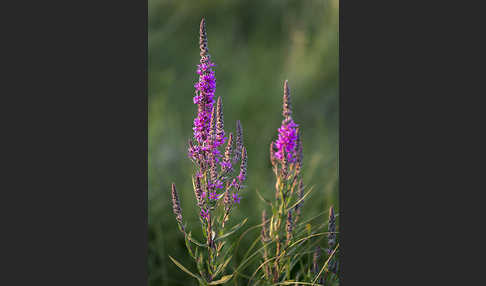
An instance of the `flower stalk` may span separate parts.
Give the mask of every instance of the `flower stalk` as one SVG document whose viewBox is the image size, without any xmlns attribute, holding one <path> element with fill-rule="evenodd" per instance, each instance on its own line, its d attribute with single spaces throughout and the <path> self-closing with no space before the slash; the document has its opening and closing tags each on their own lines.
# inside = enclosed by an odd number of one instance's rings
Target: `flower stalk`
<svg viewBox="0 0 486 286">
<path fill-rule="evenodd" d="M 172 188 L 173 211 L 179 226 L 185 234 L 187 248 L 189 253 L 194 259 L 201 277 L 206 285 L 224 274 L 224 269 L 231 254 L 230 249 L 224 241 L 227 236 L 225 226 L 229 221 L 231 212 L 240 201 L 240 194 L 247 175 L 247 152 L 243 144 L 243 134 L 240 121 L 236 121 L 236 148 L 233 150 L 233 134 L 229 132 L 229 139 L 225 135 L 222 97 L 218 97 L 215 101 L 216 80 L 213 62 L 209 53 L 206 24 L 204 18 L 200 22 L 199 37 L 200 61 L 197 67 L 198 81 L 194 84 L 195 92 L 193 102 L 197 107 L 197 113 L 193 123 L 193 137 L 188 143 L 188 155 L 194 164 L 196 172 L 193 176 L 193 190 L 197 207 L 200 209 L 200 219 L 202 231 L 205 240 L 205 244 L 195 243 L 197 255 L 193 255 L 192 246 L 187 241 L 194 242 L 189 233 L 187 234 L 182 223 L 182 214 L 178 195 L 173 183 Z M 240 163 L 240 169 L 238 173 L 234 172 L 233 165 Z M 236 226 L 241 227 L 246 220 Z"/>
</svg>

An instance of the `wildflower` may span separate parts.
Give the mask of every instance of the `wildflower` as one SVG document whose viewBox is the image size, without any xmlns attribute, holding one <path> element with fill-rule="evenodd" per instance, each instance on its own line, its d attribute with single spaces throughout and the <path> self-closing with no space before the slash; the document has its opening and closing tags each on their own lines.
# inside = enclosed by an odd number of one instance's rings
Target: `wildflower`
<svg viewBox="0 0 486 286">
<path fill-rule="evenodd" d="M 210 192 L 209 199 L 211 200 L 215 200 L 219 199 L 220 195 L 219 195 L 215 192 Z"/>
<path fill-rule="evenodd" d="M 284 88 L 283 107 L 283 111 L 284 119 L 282 122 L 281 126 L 278 130 L 278 139 L 275 144 L 275 147 L 279 150 L 275 153 L 275 157 L 279 159 L 279 160 L 283 160 L 283 152 L 287 153 L 287 158 L 290 163 L 295 162 L 296 158 L 295 156 L 297 136 L 297 129 L 298 125 L 294 122 L 291 116 L 290 96 L 290 92 L 288 86 L 287 81 L 285 81 Z"/>
<path fill-rule="evenodd" d="M 200 215 L 202 218 L 207 220 L 209 216 L 209 210 L 203 209 L 202 209 L 201 208 Z"/>
<path fill-rule="evenodd" d="M 237 193 L 233 193 L 232 196 L 234 202 L 239 204 L 240 203 L 240 199 L 241 199 L 238 195 Z"/>
<path fill-rule="evenodd" d="M 209 52 L 208 54 L 206 27 L 204 19 L 202 19 L 200 26 L 200 38 L 199 42 L 200 46 L 200 54 L 201 58 L 197 70 L 197 74 L 200 76 L 198 82 L 194 85 L 195 89 L 195 95 L 193 99 L 194 104 L 198 104 L 198 114 L 194 121 L 194 137 L 198 143 L 202 145 L 206 141 L 210 131 L 208 130 L 211 119 L 211 113 L 214 102 L 214 94 L 216 86 L 215 75 L 214 71 L 212 69 L 215 65 L 211 62 Z"/>
<path fill-rule="evenodd" d="M 224 276 L 224 270 L 215 257 L 227 261 L 227 253 L 222 253 L 221 250 L 226 241 L 222 241 L 224 237 L 232 233 L 224 233 L 224 224 L 228 221 L 233 203 L 240 203 L 239 191 L 242 183 L 246 178 L 247 158 L 246 151 L 243 146 L 241 123 L 237 120 L 236 127 L 236 145 L 235 152 L 233 152 L 233 134 L 229 133 L 229 139 L 222 154 L 224 144 L 228 138 L 225 137 L 222 98 L 218 97 L 215 103 L 215 96 L 216 82 L 215 73 L 213 69 L 215 65 L 212 61 L 208 51 L 205 20 L 202 19 L 199 31 L 200 62 L 197 66 L 198 81 L 194 85 L 193 103 L 197 106 L 197 113 L 193 123 L 193 137 L 188 143 L 188 155 L 195 165 L 196 170 L 193 179 L 193 185 L 194 193 L 200 212 L 202 230 L 205 235 L 208 259 L 204 261 L 202 254 L 196 258 L 189 247 L 189 252 L 196 262 L 201 275 L 206 280 L 202 284 L 206 285 L 213 281 L 217 281 L 219 274 Z M 173 210 L 180 229 L 186 234 L 182 224 L 182 214 L 179 199 L 174 184 L 172 184 L 172 196 Z M 233 166 L 241 158 L 240 174 L 233 174 Z M 223 186 L 227 187 L 224 191 L 220 191 Z M 221 198 L 223 203 L 218 202 Z M 230 188 L 235 188 L 234 192 Z"/>
</svg>

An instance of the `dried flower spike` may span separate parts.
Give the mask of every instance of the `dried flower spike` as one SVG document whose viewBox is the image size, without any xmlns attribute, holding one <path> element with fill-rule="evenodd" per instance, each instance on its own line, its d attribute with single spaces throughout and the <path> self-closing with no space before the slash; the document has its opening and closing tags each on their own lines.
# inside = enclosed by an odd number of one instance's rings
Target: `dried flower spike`
<svg viewBox="0 0 486 286">
<path fill-rule="evenodd" d="M 221 97 L 218 97 L 217 103 L 216 114 L 216 141 L 215 139 L 216 146 L 214 147 L 218 147 L 224 143 L 224 136 L 225 134 L 224 129 L 223 110 Z"/>
<path fill-rule="evenodd" d="M 330 249 L 327 251 L 332 251 L 331 247 L 332 248 L 335 246 L 336 242 L 336 233 L 335 235 L 336 227 L 336 223 L 333 206 L 331 206 L 330 209 L 329 213 L 328 230 L 329 231 L 328 238 L 328 244 Z"/>
<path fill-rule="evenodd" d="M 246 149 L 244 146 L 242 149 L 242 156 L 240 168 L 240 172 L 238 178 L 239 182 L 241 183 L 246 180 L 247 164 L 247 154 Z"/>
<path fill-rule="evenodd" d="M 230 192 L 227 190 L 226 189 L 224 196 L 223 201 L 225 208 L 226 211 L 228 211 L 231 205 L 231 199 Z"/>
<path fill-rule="evenodd" d="M 292 237 L 293 225 L 292 216 L 292 212 L 290 211 L 288 211 L 286 225 L 286 233 L 287 245 L 289 244 Z"/>
<path fill-rule="evenodd" d="M 300 200 L 303 198 L 304 192 L 304 188 L 302 179 L 300 179 L 299 182 L 297 193 L 297 199 Z M 303 203 L 303 201 L 300 201 L 295 207 L 296 216 L 295 218 L 295 222 L 297 222 L 300 216 L 301 210 Z"/>
<path fill-rule="evenodd" d="M 292 115 L 291 107 L 290 92 L 288 85 L 288 80 L 285 80 L 284 85 L 283 107 L 283 111 L 282 113 L 285 119 Z"/>
<path fill-rule="evenodd" d="M 303 164 L 303 147 L 301 133 L 299 128 L 297 129 L 296 156 L 296 173 L 299 174 L 302 168 Z"/>
<path fill-rule="evenodd" d="M 321 250 L 319 246 L 316 246 L 316 247 L 313 254 L 313 262 L 312 271 L 315 275 L 316 274 L 319 272 L 318 260 L 321 255 Z"/>
<path fill-rule="evenodd" d="M 231 133 L 230 132 L 229 136 L 225 150 L 224 157 L 223 161 L 221 163 L 222 171 L 226 173 L 232 171 L 232 163 L 231 161 L 233 140 L 233 134 Z"/>
<path fill-rule="evenodd" d="M 196 176 L 194 181 L 195 181 L 194 191 L 196 198 L 198 207 L 202 207 L 204 203 L 203 200 L 203 194 L 201 186 L 200 178 L 197 176 Z"/>
<path fill-rule="evenodd" d="M 275 152 L 274 148 L 275 144 L 272 140 L 270 143 L 270 147 L 269 151 L 270 149 L 269 156 L 270 154 L 270 159 L 272 166 L 275 166 L 277 161 L 276 162 L 277 158 L 275 156 Z"/>
<path fill-rule="evenodd" d="M 242 127 L 239 119 L 236 122 L 236 144 L 235 155 L 234 160 L 235 162 L 241 159 L 241 154 L 243 146 L 243 136 Z"/>
<path fill-rule="evenodd" d="M 175 214 L 177 222 L 179 223 L 182 228 L 182 213 L 178 196 L 175 185 L 176 184 L 172 183 L 171 193 L 172 197 L 173 213 Z"/>
<path fill-rule="evenodd" d="M 267 224 L 267 216 L 265 208 L 262 212 L 262 224 L 261 237 L 261 241 L 264 243 L 268 239 L 267 235 L 268 231 Z"/>
</svg>

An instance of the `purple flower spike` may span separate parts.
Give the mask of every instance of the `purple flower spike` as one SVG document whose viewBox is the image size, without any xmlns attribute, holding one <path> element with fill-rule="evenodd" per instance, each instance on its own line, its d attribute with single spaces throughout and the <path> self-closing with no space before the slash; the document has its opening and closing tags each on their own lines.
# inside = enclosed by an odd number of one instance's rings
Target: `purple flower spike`
<svg viewBox="0 0 486 286">
<path fill-rule="evenodd" d="M 285 153 L 287 154 L 287 158 L 291 163 L 295 162 L 296 158 L 297 134 L 297 129 L 298 125 L 293 122 L 292 118 L 288 118 L 283 121 L 281 126 L 278 130 L 279 136 L 278 134 L 278 139 L 275 144 L 275 147 L 279 150 L 275 153 L 275 157 L 282 161 L 283 150 L 285 147 Z"/>
<path fill-rule="evenodd" d="M 194 137 L 199 144 L 203 144 L 207 140 L 209 133 L 209 125 L 211 121 L 211 112 L 213 108 L 214 100 L 214 94 L 216 87 L 215 73 L 212 69 L 215 65 L 211 62 L 209 52 L 208 54 L 206 27 L 204 19 L 202 19 L 200 27 L 200 38 L 199 42 L 200 46 L 200 53 L 201 59 L 197 69 L 197 73 L 199 76 L 198 82 L 194 85 L 195 89 L 195 95 L 193 99 L 194 104 L 198 104 L 198 114 L 194 121 Z"/>
<path fill-rule="evenodd" d="M 278 130 L 278 138 L 274 146 L 278 149 L 274 156 L 278 159 L 282 160 L 284 149 L 287 155 L 287 159 L 290 163 L 294 163 L 296 160 L 297 134 L 298 130 L 297 129 L 298 125 L 294 122 L 291 116 L 292 112 L 290 102 L 290 93 L 287 80 L 284 84 L 283 111 L 283 116 L 285 117 L 280 128 Z"/>
</svg>

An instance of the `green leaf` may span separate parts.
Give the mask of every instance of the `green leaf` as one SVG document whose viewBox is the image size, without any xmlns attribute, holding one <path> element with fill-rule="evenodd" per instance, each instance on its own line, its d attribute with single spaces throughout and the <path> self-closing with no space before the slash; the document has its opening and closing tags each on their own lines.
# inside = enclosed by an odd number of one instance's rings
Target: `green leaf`
<svg viewBox="0 0 486 286">
<path fill-rule="evenodd" d="M 288 209 L 284 212 L 286 213 L 291 210 L 295 208 L 295 206 L 304 200 L 305 200 L 306 197 L 313 191 L 313 187 L 312 186 L 306 194 L 305 192 L 305 195 L 300 199 L 295 202 L 291 207 L 287 208 Z"/>
<path fill-rule="evenodd" d="M 192 237 L 190 232 L 189 235 L 188 234 L 187 239 L 196 245 L 202 247 L 206 247 L 207 245 L 208 244 L 199 242 L 193 238 Z"/>
<path fill-rule="evenodd" d="M 224 235 L 218 237 L 213 241 L 218 241 L 229 236 L 230 235 L 234 233 L 246 223 L 248 219 L 246 217 L 242 222 L 238 224 L 231 228 L 229 232 L 224 234 Z"/>
<path fill-rule="evenodd" d="M 264 198 L 258 190 L 257 188 L 256 191 L 256 192 L 259 198 L 264 202 L 270 205 L 272 205 L 272 202 L 269 200 Z"/>
<path fill-rule="evenodd" d="M 233 274 L 229 274 L 231 275 L 226 275 L 221 278 L 221 279 L 208 283 L 208 285 L 216 285 L 223 284 L 230 280 L 232 278 Z"/>
<path fill-rule="evenodd" d="M 223 263 L 225 264 L 220 265 L 214 274 L 215 278 L 220 272 L 224 272 L 224 270 L 230 261 L 232 257 L 233 256 L 228 257 L 227 260 Z"/>
<path fill-rule="evenodd" d="M 203 284 L 205 284 L 205 281 L 199 276 L 193 273 L 186 268 L 176 260 L 169 255 L 169 257 L 172 261 L 177 266 L 182 270 L 188 274 L 195 278 L 200 282 Z"/>
<path fill-rule="evenodd" d="M 299 285 L 310 285 L 319 286 L 323 286 L 322 284 L 314 283 L 305 282 L 297 281 L 282 281 L 284 282 L 279 282 L 274 285 L 296 285 L 296 282 Z"/>
<path fill-rule="evenodd" d="M 315 283 L 318 279 L 323 271 L 326 267 L 331 259 L 334 255 L 339 247 L 339 243 L 338 243 L 335 248 L 330 255 L 319 272 L 315 278 L 312 283 Z"/>
</svg>

